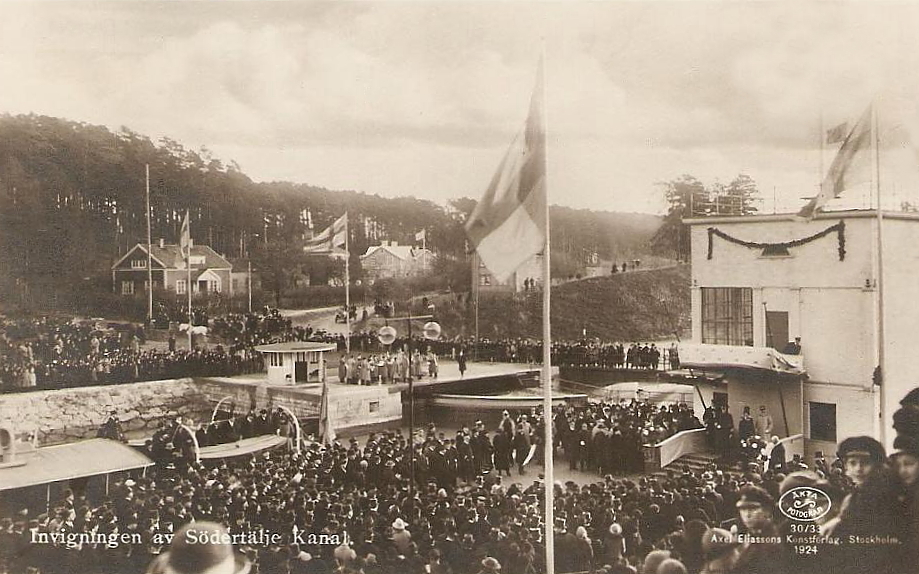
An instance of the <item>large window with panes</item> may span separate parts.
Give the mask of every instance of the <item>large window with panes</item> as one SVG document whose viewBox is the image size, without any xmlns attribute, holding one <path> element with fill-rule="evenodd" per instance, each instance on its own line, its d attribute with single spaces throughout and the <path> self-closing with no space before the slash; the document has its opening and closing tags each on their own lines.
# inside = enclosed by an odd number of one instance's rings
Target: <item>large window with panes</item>
<svg viewBox="0 0 919 574">
<path fill-rule="evenodd" d="M 708 344 L 747 346 L 753 346 L 753 305 L 751 288 L 726 287 L 702 288 L 702 342 Z"/>
</svg>

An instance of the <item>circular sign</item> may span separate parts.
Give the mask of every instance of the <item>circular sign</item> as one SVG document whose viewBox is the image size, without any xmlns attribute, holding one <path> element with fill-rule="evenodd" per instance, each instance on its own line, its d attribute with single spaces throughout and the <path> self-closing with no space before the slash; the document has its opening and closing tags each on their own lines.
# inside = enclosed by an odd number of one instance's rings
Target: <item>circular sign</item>
<svg viewBox="0 0 919 574">
<path fill-rule="evenodd" d="M 397 334 L 396 330 L 390 326 L 385 326 L 381 328 L 378 334 L 378 339 L 382 344 L 387 345 L 391 345 L 395 341 Z"/>
<path fill-rule="evenodd" d="M 818 488 L 807 486 L 800 486 L 789 490 L 780 497 L 778 505 L 780 512 L 789 519 L 799 521 L 815 521 L 825 516 L 830 510 L 832 503 L 830 498 L 825 492 Z"/>
<path fill-rule="evenodd" d="M 424 335 L 426 339 L 435 340 L 439 338 L 441 334 L 441 326 L 436 322 L 431 321 L 426 323 L 423 328 Z"/>
</svg>

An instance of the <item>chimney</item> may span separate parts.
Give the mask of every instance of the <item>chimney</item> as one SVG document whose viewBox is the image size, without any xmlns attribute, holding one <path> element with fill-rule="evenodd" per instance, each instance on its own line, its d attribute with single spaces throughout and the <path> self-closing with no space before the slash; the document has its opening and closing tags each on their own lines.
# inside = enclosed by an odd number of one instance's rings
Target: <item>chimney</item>
<svg viewBox="0 0 919 574">
<path fill-rule="evenodd" d="M 159 248 L 163 249 L 165 246 L 165 239 L 161 237 L 158 242 L 159 246 Z"/>
</svg>

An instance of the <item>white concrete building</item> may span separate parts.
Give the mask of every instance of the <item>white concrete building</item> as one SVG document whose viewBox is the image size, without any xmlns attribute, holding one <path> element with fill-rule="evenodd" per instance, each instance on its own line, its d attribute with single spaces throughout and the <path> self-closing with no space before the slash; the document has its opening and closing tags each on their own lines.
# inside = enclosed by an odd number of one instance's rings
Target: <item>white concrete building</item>
<svg viewBox="0 0 919 574">
<path fill-rule="evenodd" d="M 882 257 L 878 258 L 878 219 L 875 211 L 823 212 L 811 221 L 785 215 L 690 219 L 692 248 L 692 343 L 680 349 L 684 365 L 703 372 L 724 375 L 722 383 L 704 382 L 697 385 L 704 401 L 726 400 L 736 424 L 745 405 L 750 407 L 755 418 L 760 405 L 767 405 L 779 436 L 803 435 L 804 452 L 809 458 L 816 451 L 835 453 L 837 443 L 847 437 L 862 434 L 878 437 L 889 450 L 893 442 L 892 417 L 900 399 L 919 383 L 910 359 L 912 347 L 919 341 L 919 213 L 884 213 Z M 788 358 L 779 353 L 796 337 L 801 337 L 801 355 Z M 874 385 L 873 374 L 880 361 L 883 344 L 883 384 Z M 880 328 L 879 299 L 883 298 L 883 334 Z M 878 289 L 879 263 L 883 270 L 882 292 Z M 730 352 L 738 346 L 753 347 L 745 353 Z"/>
</svg>

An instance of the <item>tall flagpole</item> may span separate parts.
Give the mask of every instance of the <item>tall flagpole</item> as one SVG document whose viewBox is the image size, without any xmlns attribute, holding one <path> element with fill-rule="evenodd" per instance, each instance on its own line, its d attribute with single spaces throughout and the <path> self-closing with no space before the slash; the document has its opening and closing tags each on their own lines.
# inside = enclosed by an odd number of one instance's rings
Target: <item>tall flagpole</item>
<svg viewBox="0 0 919 574">
<path fill-rule="evenodd" d="M 475 332 L 473 354 L 473 361 L 477 361 L 478 357 L 479 337 L 479 302 L 481 266 L 478 252 L 476 251 L 473 257 L 473 264 L 475 265 L 476 271 L 473 275 L 473 280 L 475 281 L 475 285 L 473 285 L 474 295 L 474 326 Z"/>
<path fill-rule="evenodd" d="M 349 233 L 348 217 L 346 211 L 345 218 L 345 244 L 346 258 L 345 262 L 346 304 L 346 310 L 345 314 L 346 322 L 346 353 L 350 354 L 351 351 L 350 346 L 351 326 L 350 317 L 350 270 L 349 272 L 350 262 Z M 334 230 L 332 230 L 331 236 L 334 244 Z"/>
<path fill-rule="evenodd" d="M 549 210 L 548 162 L 548 128 L 545 63 L 545 47 L 539 65 L 542 73 L 542 119 L 545 142 L 545 148 L 543 172 L 546 190 L 545 199 L 545 238 L 543 262 L 543 366 L 542 379 L 543 387 L 545 447 L 544 457 L 545 491 L 545 535 L 546 569 L 547 574 L 555 574 L 554 555 L 554 482 L 552 398 L 551 333 L 550 311 L 551 307 L 550 225 Z"/>
<path fill-rule="evenodd" d="M 819 135 L 819 157 L 818 190 L 818 195 L 822 197 L 826 176 L 824 163 L 825 147 L 827 136 L 823 111 L 821 110 L 820 116 Z"/>
<path fill-rule="evenodd" d="M 147 234 L 147 263 L 148 279 L 147 283 L 148 303 L 148 310 L 147 314 L 148 326 L 152 326 L 153 318 L 153 291 L 152 268 L 152 257 L 151 253 L 152 245 L 151 217 L 150 198 L 150 179 L 149 164 L 145 164 L 146 196 L 146 212 Z"/>
<path fill-rule="evenodd" d="M 192 331 L 193 325 L 192 302 L 191 262 L 192 245 L 191 241 L 190 224 L 190 215 L 189 210 L 186 210 L 186 221 L 188 221 L 188 238 L 186 258 L 187 278 L 187 294 L 188 316 L 188 345 L 189 351 L 193 351 L 193 336 Z"/>
<path fill-rule="evenodd" d="M 881 196 L 879 133 L 877 102 L 872 103 L 872 127 L 874 131 L 875 163 L 875 194 L 877 198 L 877 233 L 876 237 L 877 247 L 877 312 L 878 316 L 877 329 L 878 350 L 877 355 L 880 374 L 879 383 L 878 439 L 887 449 L 885 421 L 886 399 L 884 376 L 888 375 L 885 366 L 885 315 L 883 288 L 884 278 L 883 255 L 883 216 Z"/>
</svg>

